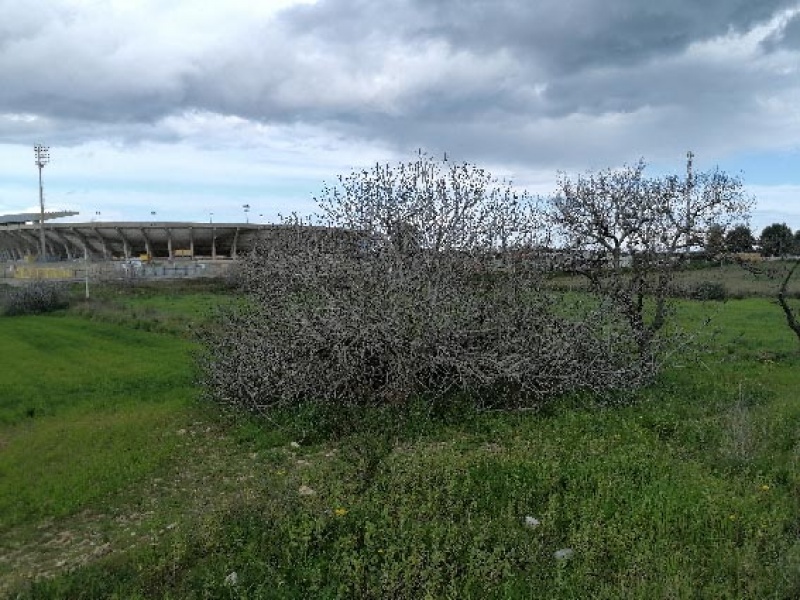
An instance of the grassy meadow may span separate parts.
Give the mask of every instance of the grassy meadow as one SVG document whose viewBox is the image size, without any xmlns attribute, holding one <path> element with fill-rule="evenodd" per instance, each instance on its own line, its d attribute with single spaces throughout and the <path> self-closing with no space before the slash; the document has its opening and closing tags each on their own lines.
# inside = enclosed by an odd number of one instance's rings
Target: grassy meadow
<svg viewBox="0 0 800 600">
<path fill-rule="evenodd" d="M 0 594 L 13 598 L 748 598 L 800 598 L 800 351 L 777 306 L 768 298 L 751 297 L 721 302 L 680 301 L 677 317 L 711 344 L 710 352 L 679 352 L 656 384 L 619 403 L 575 397 L 561 399 L 536 411 L 478 412 L 454 400 L 436 406 L 362 410 L 307 407 L 259 419 L 224 414 L 203 402 L 194 386 L 192 330 L 220 303 L 233 301 L 223 290 L 185 287 L 98 290 L 96 299 L 48 316 L 0 318 Z"/>
<path fill-rule="evenodd" d="M 725 262 L 710 266 L 698 264 L 677 273 L 674 284 L 675 289 L 685 295 L 690 294 L 700 286 L 712 286 L 719 289 L 727 299 L 738 299 L 754 297 L 775 296 L 781 283 L 792 263 L 788 261 L 769 261 L 748 263 L 749 270 L 731 262 Z M 577 276 L 556 275 L 551 282 L 554 287 L 569 290 L 586 290 L 587 284 L 585 277 Z M 800 279 L 794 277 L 787 287 L 787 292 L 790 297 L 800 298 Z"/>
</svg>

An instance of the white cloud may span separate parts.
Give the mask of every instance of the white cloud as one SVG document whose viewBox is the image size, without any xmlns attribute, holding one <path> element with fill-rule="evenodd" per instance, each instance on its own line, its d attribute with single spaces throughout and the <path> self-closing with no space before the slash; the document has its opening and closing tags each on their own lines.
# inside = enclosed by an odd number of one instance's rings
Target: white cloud
<svg viewBox="0 0 800 600">
<path fill-rule="evenodd" d="M 793 185 L 774 185 L 768 186 L 762 185 L 758 186 L 752 185 L 746 187 L 755 196 L 758 202 L 757 209 L 753 212 L 752 225 L 753 232 L 759 233 L 766 226 L 777 222 L 785 222 L 794 231 L 800 230 L 800 184 Z"/>
</svg>

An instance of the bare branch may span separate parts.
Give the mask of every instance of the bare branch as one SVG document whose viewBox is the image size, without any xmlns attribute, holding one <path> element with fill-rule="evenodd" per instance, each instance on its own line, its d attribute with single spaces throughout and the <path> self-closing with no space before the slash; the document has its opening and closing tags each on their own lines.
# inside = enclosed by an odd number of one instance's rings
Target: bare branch
<svg viewBox="0 0 800 600">
<path fill-rule="evenodd" d="M 786 318 L 788 327 L 796 334 L 800 342 L 800 324 L 795 313 L 790 306 L 787 299 L 787 290 L 789 282 L 800 264 L 799 258 L 788 271 L 780 286 L 777 298 Z"/>
</svg>

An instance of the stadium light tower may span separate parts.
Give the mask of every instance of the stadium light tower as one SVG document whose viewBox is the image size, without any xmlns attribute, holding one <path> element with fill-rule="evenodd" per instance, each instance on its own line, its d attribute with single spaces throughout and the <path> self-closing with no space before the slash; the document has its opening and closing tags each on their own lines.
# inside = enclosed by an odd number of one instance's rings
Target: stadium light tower
<svg viewBox="0 0 800 600">
<path fill-rule="evenodd" d="M 687 151 L 687 169 L 686 192 L 686 254 L 689 255 L 692 242 L 691 232 L 693 225 L 691 214 L 691 201 L 694 183 L 693 164 L 694 155 L 692 151 Z"/>
<path fill-rule="evenodd" d="M 42 170 L 46 164 L 48 164 L 50 159 L 49 154 L 49 147 L 37 143 L 34 147 L 36 161 L 35 163 L 38 168 L 39 176 L 40 221 L 40 261 L 46 260 L 46 243 L 44 225 L 44 201 L 42 179 Z"/>
<path fill-rule="evenodd" d="M 246 222 L 249 223 L 249 215 L 250 205 L 248 204 L 244 204 L 243 207 L 246 219 Z"/>
</svg>

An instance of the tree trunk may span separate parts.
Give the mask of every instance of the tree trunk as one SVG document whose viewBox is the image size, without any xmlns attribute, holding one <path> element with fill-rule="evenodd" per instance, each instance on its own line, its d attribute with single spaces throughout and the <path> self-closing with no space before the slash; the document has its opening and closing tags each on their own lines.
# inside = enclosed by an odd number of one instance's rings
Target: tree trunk
<svg viewBox="0 0 800 600">
<path fill-rule="evenodd" d="M 787 320 L 787 324 L 796 335 L 800 342 L 800 323 L 791 307 L 789 305 L 786 296 L 789 281 L 800 264 L 800 259 L 797 259 L 781 284 L 778 294 L 778 300 L 780 305 L 783 310 Z"/>
</svg>

